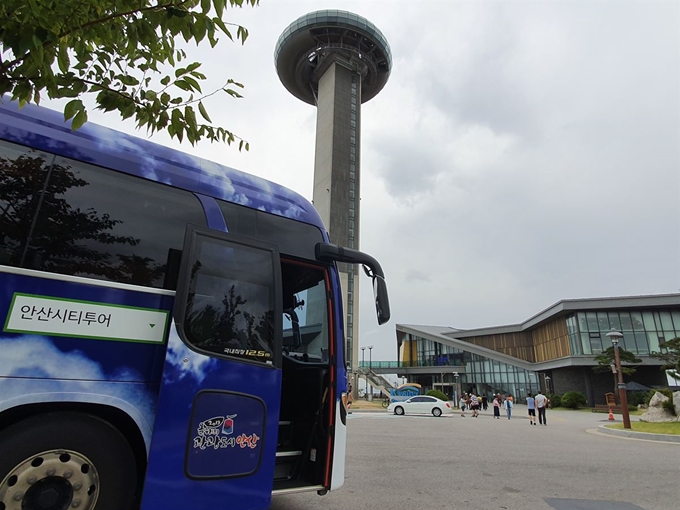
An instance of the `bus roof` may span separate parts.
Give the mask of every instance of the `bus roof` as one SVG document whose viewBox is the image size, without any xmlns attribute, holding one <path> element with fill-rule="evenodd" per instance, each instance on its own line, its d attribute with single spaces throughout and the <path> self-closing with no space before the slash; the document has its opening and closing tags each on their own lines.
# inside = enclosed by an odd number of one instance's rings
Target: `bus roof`
<svg viewBox="0 0 680 510">
<path fill-rule="evenodd" d="M 276 183 L 124 133 L 89 122 L 77 131 L 71 131 L 70 122 L 64 122 L 62 113 L 47 108 L 29 104 L 20 109 L 18 103 L 3 97 L 0 101 L 0 139 L 5 140 L 140 177 L 292 219 L 312 224 L 325 231 L 321 218 L 310 202 L 299 194 Z"/>
</svg>

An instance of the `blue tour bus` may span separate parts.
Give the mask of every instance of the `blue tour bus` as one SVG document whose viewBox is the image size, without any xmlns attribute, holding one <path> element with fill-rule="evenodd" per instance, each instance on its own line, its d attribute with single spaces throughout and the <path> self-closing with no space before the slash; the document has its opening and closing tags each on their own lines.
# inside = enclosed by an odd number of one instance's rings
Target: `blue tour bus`
<svg viewBox="0 0 680 510">
<path fill-rule="evenodd" d="M 222 507 L 236 510 L 269 508 L 272 494 L 305 491 L 325 492 L 342 486 L 344 476 L 347 380 L 343 333 L 342 300 L 336 262 L 362 264 L 373 285 L 379 324 L 390 319 L 387 292 L 381 267 L 370 255 L 333 245 L 314 207 L 299 195 L 271 182 L 90 123 L 73 133 L 59 112 L 29 105 L 21 109 L 6 99 L 0 107 L 0 337 L 0 507 L 4 510 L 123 510 L 140 507 L 145 510 Z"/>
</svg>

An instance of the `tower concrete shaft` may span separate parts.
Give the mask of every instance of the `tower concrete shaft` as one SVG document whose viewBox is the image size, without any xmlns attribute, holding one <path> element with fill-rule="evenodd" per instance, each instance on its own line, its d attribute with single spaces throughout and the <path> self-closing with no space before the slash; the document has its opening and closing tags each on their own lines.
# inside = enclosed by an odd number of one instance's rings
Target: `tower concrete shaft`
<svg viewBox="0 0 680 510">
<path fill-rule="evenodd" d="M 329 234 L 334 244 L 359 250 L 360 199 L 360 130 L 361 74 L 344 58 L 334 55 L 318 81 L 316 146 L 315 155 L 313 201 L 325 224 L 329 226 Z M 357 335 L 359 328 L 359 278 L 355 277 L 355 265 L 339 264 L 340 277 L 343 290 L 343 308 L 346 312 L 345 319 L 346 350 L 349 362 L 355 371 L 358 366 L 358 349 Z"/>
</svg>

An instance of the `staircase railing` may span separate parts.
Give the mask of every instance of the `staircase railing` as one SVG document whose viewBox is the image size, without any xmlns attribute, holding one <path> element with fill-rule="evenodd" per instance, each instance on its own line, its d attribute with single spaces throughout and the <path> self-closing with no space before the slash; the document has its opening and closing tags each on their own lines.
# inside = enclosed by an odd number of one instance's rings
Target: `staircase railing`
<svg viewBox="0 0 680 510">
<path fill-rule="evenodd" d="M 389 398 L 391 396 L 390 389 L 395 389 L 396 387 L 387 379 L 383 376 L 374 372 L 366 367 L 360 367 L 358 371 L 359 376 L 364 378 L 370 385 L 379 390 L 381 394 Z"/>
</svg>

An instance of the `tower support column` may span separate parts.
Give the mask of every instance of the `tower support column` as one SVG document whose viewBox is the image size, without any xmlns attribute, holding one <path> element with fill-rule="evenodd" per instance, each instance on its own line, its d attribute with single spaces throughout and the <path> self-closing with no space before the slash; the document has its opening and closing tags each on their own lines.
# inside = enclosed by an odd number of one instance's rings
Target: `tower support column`
<svg viewBox="0 0 680 510">
<path fill-rule="evenodd" d="M 332 62 L 325 69 L 318 82 L 317 115 L 313 201 L 325 224 L 329 226 L 329 233 L 332 243 L 359 250 L 360 190 L 360 131 L 361 75 L 352 68 L 351 62 L 339 56 L 331 56 Z M 358 365 L 358 331 L 359 285 L 355 266 L 342 263 L 338 265 L 343 293 L 343 308 L 345 312 L 345 322 L 344 326 L 347 358 L 355 372 Z"/>
</svg>

